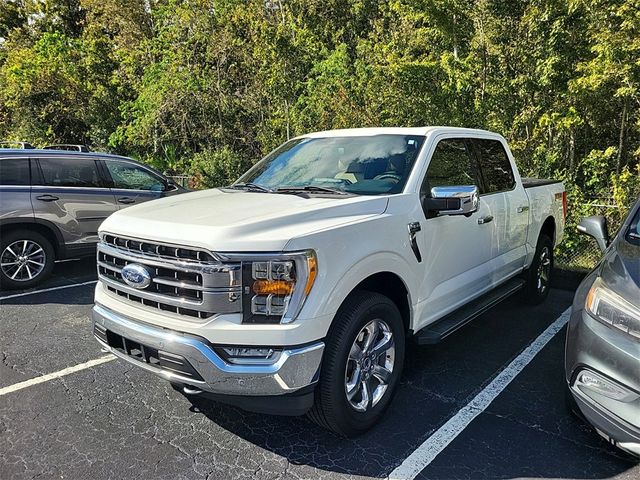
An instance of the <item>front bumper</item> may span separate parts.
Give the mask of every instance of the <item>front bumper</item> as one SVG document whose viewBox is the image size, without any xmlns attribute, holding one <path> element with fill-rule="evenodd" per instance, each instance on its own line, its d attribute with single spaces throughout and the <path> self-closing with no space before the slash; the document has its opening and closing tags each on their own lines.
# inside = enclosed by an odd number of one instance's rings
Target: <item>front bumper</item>
<svg viewBox="0 0 640 480">
<path fill-rule="evenodd" d="M 579 409 L 589 423 L 593 425 L 599 434 L 622 449 L 640 457 L 640 374 L 640 344 L 634 339 L 622 332 L 606 325 L 593 318 L 583 308 L 586 294 L 594 279 L 588 276 L 577 290 L 568 327 L 565 354 L 566 381 Z M 613 389 L 630 392 L 625 398 L 613 398 L 583 384 L 578 379 L 582 372 L 594 374 Z"/>
<path fill-rule="evenodd" d="M 190 386 L 194 389 L 215 394 L 241 396 L 273 396 L 290 394 L 315 384 L 318 380 L 324 345 L 321 341 L 301 347 L 285 347 L 272 363 L 230 364 L 219 355 L 204 338 L 142 324 L 97 304 L 92 309 L 94 336 L 105 349 L 124 360 L 159 376 L 175 384 Z"/>
</svg>

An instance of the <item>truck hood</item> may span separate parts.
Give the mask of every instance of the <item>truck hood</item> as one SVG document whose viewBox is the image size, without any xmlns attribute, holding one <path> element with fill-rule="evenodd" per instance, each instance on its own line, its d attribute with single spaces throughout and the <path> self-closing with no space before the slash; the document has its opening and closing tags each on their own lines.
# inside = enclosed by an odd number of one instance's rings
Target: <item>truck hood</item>
<svg viewBox="0 0 640 480">
<path fill-rule="evenodd" d="M 218 252 L 240 252 L 283 251 L 289 240 L 315 232 L 383 213 L 387 206 L 388 198 L 367 196 L 344 197 L 338 196 L 307 196 L 213 189 L 185 194 L 153 201 L 124 209 L 112 214 L 102 225 L 99 231 L 120 235 L 172 244 L 199 247 Z"/>
</svg>

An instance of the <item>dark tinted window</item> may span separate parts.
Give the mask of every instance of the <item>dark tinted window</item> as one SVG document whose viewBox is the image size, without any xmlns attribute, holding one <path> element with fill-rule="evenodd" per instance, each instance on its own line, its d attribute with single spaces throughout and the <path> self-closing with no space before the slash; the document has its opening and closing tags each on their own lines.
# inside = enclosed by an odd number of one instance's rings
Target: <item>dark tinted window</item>
<svg viewBox="0 0 640 480">
<path fill-rule="evenodd" d="M 106 162 L 107 168 L 110 174 L 115 188 L 155 191 L 162 191 L 166 188 L 164 180 L 156 176 L 146 169 L 133 163 L 108 160 Z"/>
<path fill-rule="evenodd" d="M 474 143 L 477 149 L 480 160 L 480 166 L 484 183 L 484 188 L 480 193 L 490 193 L 504 191 L 513 189 L 515 185 L 515 180 L 511 165 L 504 148 L 501 142 L 496 140 L 476 139 Z"/>
<path fill-rule="evenodd" d="M 464 139 L 446 139 L 438 142 L 435 150 L 430 161 L 422 191 L 428 192 L 432 187 L 445 186 L 478 185 L 477 173 L 472 156 L 467 147 L 467 144 Z"/>
<path fill-rule="evenodd" d="M 100 178 L 98 172 L 97 165 L 94 160 L 86 159 L 60 158 L 43 158 L 39 160 L 42 173 L 42 184 L 48 186 L 85 187 L 100 187 Z"/>
<path fill-rule="evenodd" d="M 0 185 L 30 185 L 29 159 L 6 159 L 4 160 L 0 160 Z"/>
</svg>

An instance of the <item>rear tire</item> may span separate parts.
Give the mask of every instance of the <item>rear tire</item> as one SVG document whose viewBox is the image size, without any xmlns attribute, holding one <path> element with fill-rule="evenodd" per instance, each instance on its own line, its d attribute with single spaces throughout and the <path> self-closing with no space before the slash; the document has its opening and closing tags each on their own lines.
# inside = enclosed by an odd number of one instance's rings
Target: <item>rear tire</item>
<svg viewBox="0 0 640 480">
<path fill-rule="evenodd" d="M 553 271 L 554 258 L 553 257 L 553 243 L 550 237 L 546 234 L 542 233 L 539 237 L 533 261 L 529 269 L 524 272 L 524 276 L 526 283 L 523 292 L 523 300 L 530 304 L 536 305 L 545 301 L 549 293 L 551 282 L 551 275 Z"/>
<path fill-rule="evenodd" d="M 405 351 L 405 332 L 401 315 L 396 305 L 388 298 L 380 294 L 366 291 L 356 291 L 348 298 L 338 312 L 331 330 L 327 338 L 320 379 L 315 392 L 315 402 L 308 415 L 312 421 L 343 436 L 352 437 L 363 433 L 372 427 L 381 417 L 393 398 L 402 370 Z"/>
<path fill-rule="evenodd" d="M 14 230 L 2 234 L 0 241 L 0 284 L 2 288 L 13 289 L 24 289 L 32 287 L 40 283 L 50 275 L 54 265 L 55 256 L 54 249 L 49 240 L 39 233 L 31 230 Z"/>
</svg>

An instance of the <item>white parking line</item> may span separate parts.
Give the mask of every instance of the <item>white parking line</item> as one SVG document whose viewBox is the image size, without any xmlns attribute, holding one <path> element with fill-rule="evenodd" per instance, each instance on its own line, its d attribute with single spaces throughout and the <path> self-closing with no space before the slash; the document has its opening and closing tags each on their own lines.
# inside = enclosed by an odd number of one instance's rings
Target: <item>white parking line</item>
<svg viewBox="0 0 640 480">
<path fill-rule="evenodd" d="M 36 294 L 59 290 L 81 286 L 89 285 L 97 283 L 97 279 L 92 281 L 90 281 L 79 283 L 73 284 L 54 287 L 38 290 L 9 295 L 8 296 L 0 297 L 0 301 L 15 298 Z"/>
<path fill-rule="evenodd" d="M 570 308 L 564 312 L 481 391 L 464 407 L 460 410 L 426 440 L 389 475 L 388 480 L 412 480 L 423 470 L 481 413 L 488 407 L 491 403 L 563 327 L 567 323 L 570 313 Z"/>
<path fill-rule="evenodd" d="M 62 370 L 31 379 L 6 387 L 0 388 L 0 396 L 4 395 L 26 388 L 55 379 L 77 372 L 105 363 L 114 360 L 116 357 L 112 355 L 108 355 L 81 364 L 66 368 Z"/>
</svg>

